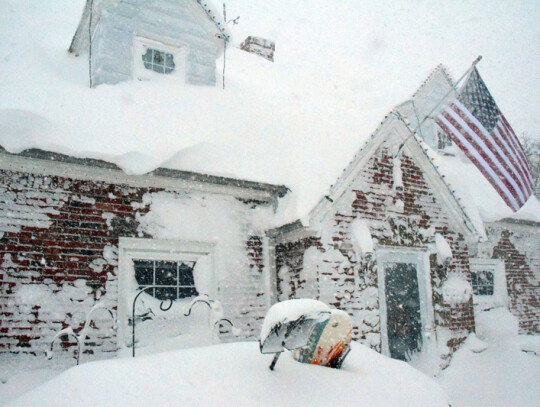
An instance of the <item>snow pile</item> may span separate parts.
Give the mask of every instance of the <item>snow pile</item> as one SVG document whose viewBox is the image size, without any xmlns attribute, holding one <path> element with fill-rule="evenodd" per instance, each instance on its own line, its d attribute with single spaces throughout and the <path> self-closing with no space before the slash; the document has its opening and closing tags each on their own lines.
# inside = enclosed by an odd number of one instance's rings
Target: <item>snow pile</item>
<svg viewBox="0 0 540 407">
<path fill-rule="evenodd" d="M 20 285 L 17 289 L 14 296 L 8 301 L 8 305 L 17 306 L 20 313 L 29 317 L 34 307 L 38 306 L 40 307 L 38 311 L 40 318 L 56 321 L 66 321 L 72 325 L 76 326 L 85 322 L 85 317 L 84 308 L 90 309 L 94 303 L 94 298 L 88 294 L 93 290 L 86 285 L 86 280 L 82 279 L 78 279 L 72 283 L 66 283 L 59 288 L 54 284 L 30 284 Z"/>
<path fill-rule="evenodd" d="M 363 346 L 355 344 L 340 370 L 299 363 L 293 360 L 290 354 L 284 355 L 274 372 L 267 369 L 273 355 L 261 356 L 256 343 L 238 343 L 178 351 L 131 359 L 122 359 L 89 363 L 71 369 L 9 404 L 11 406 L 57 406 L 77 400 L 80 405 L 121 406 L 163 406 L 167 405 L 234 406 L 339 406 L 350 405 L 370 407 L 446 407 L 450 404 L 447 396 L 435 382 L 406 364 L 385 357 Z"/>
<path fill-rule="evenodd" d="M 463 207 L 478 231 L 485 236 L 483 222 L 494 222 L 506 218 L 528 220 L 540 222 L 540 202 L 532 195 L 522 208 L 514 213 L 505 203 L 488 181 L 473 164 L 460 158 L 461 153 L 456 157 L 444 156 L 428 148 L 428 155 L 434 159 L 434 163 L 438 168 L 439 172 L 444 175 L 446 182 Z"/>
<path fill-rule="evenodd" d="M 142 215 L 138 214 L 137 219 L 139 223 L 138 231 L 141 236 L 147 234 L 159 239 L 173 239 L 197 242 L 206 242 L 215 244 L 217 269 L 232 275 L 246 271 L 247 267 L 245 252 L 245 243 L 249 238 L 249 234 L 258 232 L 253 225 L 252 219 L 257 215 L 259 216 L 257 230 L 267 217 L 263 210 L 253 211 L 234 198 L 225 196 L 205 196 L 195 193 L 185 194 L 166 192 L 144 194 L 142 205 L 149 207 L 148 213 Z M 198 272 L 204 268 L 203 263 L 209 260 L 201 256 L 197 261 L 194 271 L 194 276 L 197 289 L 201 294 L 208 294 L 212 285 L 211 275 Z"/>
<path fill-rule="evenodd" d="M 373 254 L 374 250 L 374 242 L 371 234 L 369 228 L 369 224 L 365 220 L 361 219 L 355 219 L 351 224 L 351 234 L 353 238 L 358 255 L 362 257 L 369 253 Z"/>
<path fill-rule="evenodd" d="M 456 306 L 460 304 L 467 303 L 470 299 L 472 295 L 472 287 L 470 283 L 466 280 L 464 276 L 458 273 L 449 273 L 446 279 L 443 283 L 442 288 L 443 297 L 444 301 L 453 306 Z"/>
<path fill-rule="evenodd" d="M 294 299 L 274 304 L 269 310 L 266 315 L 261 330 L 260 339 L 262 344 L 263 343 L 274 326 L 279 323 L 284 323 L 297 320 L 299 318 L 303 315 L 325 311 L 330 313 L 330 308 L 322 302 L 311 299 Z"/>
<path fill-rule="evenodd" d="M 521 350 L 528 353 L 533 354 L 540 357 L 540 335 L 521 335 L 519 338 L 519 342 Z"/>
<path fill-rule="evenodd" d="M 523 352 L 520 345 L 525 342 L 540 344 L 540 336 L 518 337 L 517 333 L 518 328 L 516 319 L 504 308 L 500 308 L 482 312 L 475 316 L 478 338 L 471 335 L 464 344 L 453 356 L 450 366 L 443 371 L 438 381 L 447 391 L 451 398 L 453 407 L 476 407 L 480 406 L 501 407 L 513 406 L 528 407 L 536 407 L 540 398 L 540 388 L 537 381 L 540 376 L 540 364 L 537 356 Z"/>
<path fill-rule="evenodd" d="M 506 307 L 501 307 L 499 308 L 495 308 L 488 311 L 483 311 L 475 315 L 476 331 L 479 338 L 488 342 L 493 341 L 499 341 L 503 339 L 516 339 L 518 336 L 519 326 L 517 318 L 512 315 Z"/>
<path fill-rule="evenodd" d="M 488 348 L 488 344 L 477 337 L 475 333 L 471 333 L 464 343 L 464 348 L 468 349 L 473 352 L 476 353 L 480 353 L 484 351 Z"/>
<path fill-rule="evenodd" d="M 149 213 L 137 217 L 139 224 L 138 231 L 140 235 L 146 233 L 161 239 L 182 239 L 195 241 L 226 242 L 233 236 L 240 236 L 242 224 L 238 219 L 242 219 L 242 206 L 236 199 L 221 196 L 217 197 L 209 197 L 196 194 L 177 194 L 165 191 L 154 193 L 148 193 L 143 196 L 142 204 L 145 206 L 150 205 Z"/>
</svg>

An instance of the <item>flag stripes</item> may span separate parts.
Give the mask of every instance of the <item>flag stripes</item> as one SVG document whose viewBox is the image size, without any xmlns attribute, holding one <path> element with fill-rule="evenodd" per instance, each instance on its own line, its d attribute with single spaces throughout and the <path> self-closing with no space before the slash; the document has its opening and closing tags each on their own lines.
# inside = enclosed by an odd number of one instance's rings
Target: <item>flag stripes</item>
<svg viewBox="0 0 540 407">
<path fill-rule="evenodd" d="M 501 120 L 508 138 L 510 139 L 514 147 L 517 151 L 519 160 L 522 166 L 525 171 L 526 176 L 529 181 L 532 189 L 534 183 L 531 170 L 529 164 L 522 147 L 513 130 L 508 122 L 502 113 L 500 113 Z"/>
<path fill-rule="evenodd" d="M 515 211 L 519 206 L 516 200 L 499 178 L 491 169 L 484 159 L 476 150 L 462 135 L 460 131 L 453 126 L 451 122 L 447 120 L 445 116 L 443 115 L 437 117 L 437 123 L 453 140 L 473 163 L 496 190 L 503 199 L 507 205 Z"/>
<path fill-rule="evenodd" d="M 498 144 L 495 140 L 493 135 L 486 131 L 482 125 L 459 101 L 455 101 L 451 108 L 456 112 L 463 121 L 462 128 L 469 132 L 472 130 L 472 137 L 478 141 L 478 145 L 488 154 L 496 168 L 500 168 L 505 178 L 511 183 L 514 188 L 514 192 L 519 194 L 522 201 L 526 201 L 525 196 L 530 193 L 523 184 L 514 165 L 507 156 L 509 152 L 503 152 Z"/>
<path fill-rule="evenodd" d="M 514 147 L 509 145 L 506 141 L 508 137 L 505 129 L 503 128 L 501 123 L 498 124 L 493 131 L 495 136 L 495 140 L 498 142 L 502 149 L 508 153 L 508 157 L 514 165 L 515 170 L 518 174 L 522 183 L 524 184 L 529 194 L 532 190 L 532 183 L 527 176 L 528 175 L 527 171 L 523 169 L 521 162 L 516 155 Z"/>
</svg>

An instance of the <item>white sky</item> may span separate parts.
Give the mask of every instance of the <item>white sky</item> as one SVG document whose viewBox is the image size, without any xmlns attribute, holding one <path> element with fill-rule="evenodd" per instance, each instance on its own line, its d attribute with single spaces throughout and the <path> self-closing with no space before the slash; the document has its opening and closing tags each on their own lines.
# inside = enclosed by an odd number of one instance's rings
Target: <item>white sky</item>
<svg viewBox="0 0 540 407">
<path fill-rule="evenodd" d="M 36 147 L 82 156 L 101 158 L 116 162 L 128 172 L 142 173 L 161 165 L 182 169 L 288 185 L 293 189 L 300 213 L 305 213 L 328 188 L 388 112 L 396 105 L 409 98 L 436 65 L 443 62 L 456 80 L 479 54 L 483 56 L 479 69 L 487 85 L 516 132 L 540 136 L 540 122 L 536 113 L 540 108 L 538 78 L 540 74 L 540 4 L 533 1 L 434 1 L 420 0 L 413 2 L 398 1 L 312 0 L 229 0 L 226 5 L 229 19 L 240 16 L 238 25 L 230 27 L 237 44 L 248 35 L 257 35 L 276 41 L 275 63 L 232 48 L 227 51 L 226 89 L 188 86 L 177 81 L 143 82 L 136 81 L 88 90 L 88 70 L 86 56 L 75 58 L 66 52 L 82 12 L 85 0 L 3 0 L 0 4 L 0 49 L 7 50 L 0 58 L 0 144 L 10 151 Z M 218 61 L 218 84 L 221 80 L 222 61 Z"/>
</svg>

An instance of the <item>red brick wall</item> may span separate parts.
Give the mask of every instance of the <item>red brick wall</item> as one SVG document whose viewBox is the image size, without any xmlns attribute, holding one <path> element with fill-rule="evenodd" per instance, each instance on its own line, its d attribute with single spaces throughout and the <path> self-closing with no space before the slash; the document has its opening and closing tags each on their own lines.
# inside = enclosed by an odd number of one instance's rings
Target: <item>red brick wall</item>
<svg viewBox="0 0 540 407">
<path fill-rule="evenodd" d="M 305 288 L 306 281 L 302 278 L 303 262 L 303 257 L 306 250 L 311 247 L 320 247 L 319 238 L 305 238 L 298 241 L 285 243 L 277 245 L 276 250 L 276 269 L 278 272 L 277 287 L 278 300 L 282 301 L 290 299 L 297 298 L 297 292 Z M 282 278 L 279 274 L 279 270 L 286 271 L 288 278 Z"/>
<path fill-rule="evenodd" d="M 519 232 L 511 230 L 511 225 L 507 225 L 503 230 L 497 243 L 493 249 L 493 258 L 504 260 L 510 311 L 518 318 L 520 333 L 529 334 L 536 334 L 540 333 L 540 281 L 533 271 L 534 263 L 526 254 L 524 250 L 521 252 L 511 240 L 520 240 L 524 238 Z M 532 238 L 537 244 L 537 251 L 540 246 L 540 237 L 533 235 Z M 536 270 L 537 274 L 540 270 Z"/>
<path fill-rule="evenodd" d="M 2 287 L 0 293 L 0 352 L 25 352 L 38 354 L 46 350 L 55 332 L 70 326 L 78 333 L 83 326 L 85 315 L 95 300 L 108 296 L 115 299 L 116 291 L 116 266 L 104 260 L 105 247 L 117 248 L 119 236 L 137 237 L 137 224 L 131 202 L 140 202 L 142 195 L 148 190 L 139 190 L 120 185 L 76 180 L 54 176 L 40 176 L 9 171 L 0 171 L 1 197 L 4 208 L 0 213 L 0 272 Z M 31 303 L 23 304 L 15 294 L 24 285 L 37 285 L 49 288 L 51 293 L 77 289 L 73 283 L 82 279 L 86 284 L 78 291 L 87 292 L 89 299 L 82 299 L 79 294 L 72 298 L 65 296 L 66 304 L 56 306 L 58 312 L 45 312 L 46 304 Z M 114 332 L 107 331 L 96 338 L 89 338 L 89 342 L 103 346 L 106 341 L 108 350 L 115 350 Z M 111 303 L 110 308 L 116 308 L 116 303 Z"/>
<path fill-rule="evenodd" d="M 85 315 L 98 300 L 114 311 L 118 300 L 118 237 L 148 237 L 138 231 L 137 215 L 145 214 L 150 208 L 143 202 L 143 194 L 157 192 L 158 188 L 138 188 L 104 182 L 82 181 L 65 177 L 36 175 L 1 170 L 0 178 L 0 352 L 42 354 L 47 350 L 54 335 L 62 329 L 71 326 L 76 333 L 80 333 L 85 321 Z M 261 237 L 253 236 L 246 242 L 238 242 L 241 246 L 245 245 L 247 270 L 231 270 L 231 277 L 217 276 L 223 283 L 218 289 L 225 307 L 225 316 L 232 319 L 243 331 L 244 338 L 258 337 L 261 321 L 266 311 L 266 299 L 263 292 L 262 275 L 264 266 Z M 100 323 L 91 325 L 85 349 L 87 353 L 116 352 L 116 331 L 112 330 L 108 315 L 101 313 Z M 238 201 L 239 206 L 249 208 L 254 204 Z M 28 287 L 38 290 L 37 294 L 28 295 Z M 54 300 L 54 309 L 47 302 L 47 298 Z"/>
</svg>

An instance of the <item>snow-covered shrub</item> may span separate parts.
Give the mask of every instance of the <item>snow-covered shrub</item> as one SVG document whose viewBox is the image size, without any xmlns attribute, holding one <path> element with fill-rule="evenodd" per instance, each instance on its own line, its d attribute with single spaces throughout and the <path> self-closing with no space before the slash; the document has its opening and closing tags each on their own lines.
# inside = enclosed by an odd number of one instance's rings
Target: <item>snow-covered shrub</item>
<svg viewBox="0 0 540 407">
<path fill-rule="evenodd" d="M 464 276 L 458 273 L 449 273 L 447 277 L 442 286 L 442 290 L 444 301 L 453 306 L 465 303 L 469 301 L 472 295 L 472 287 L 470 283 L 466 280 Z"/>
</svg>

